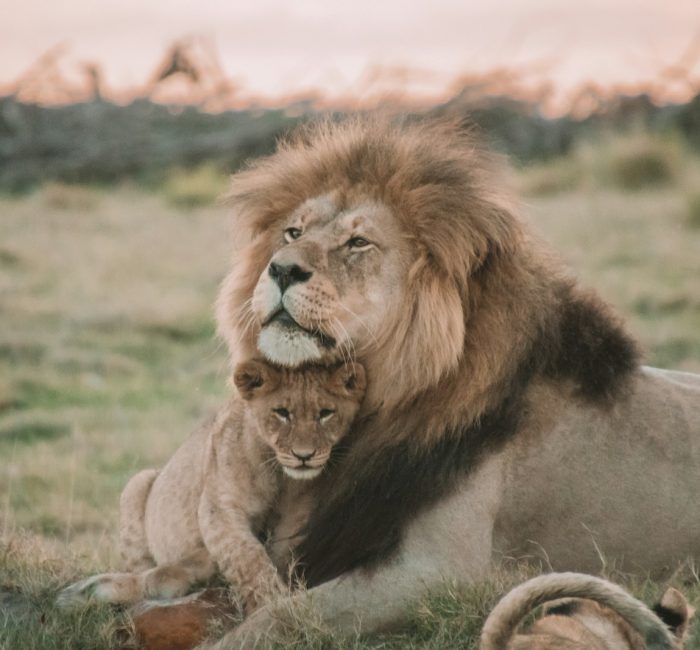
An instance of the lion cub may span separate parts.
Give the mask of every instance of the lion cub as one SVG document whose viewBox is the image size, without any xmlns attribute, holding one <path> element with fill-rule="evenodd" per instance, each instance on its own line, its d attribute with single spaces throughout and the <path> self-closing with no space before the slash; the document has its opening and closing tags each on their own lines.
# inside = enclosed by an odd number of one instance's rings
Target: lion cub
<svg viewBox="0 0 700 650">
<path fill-rule="evenodd" d="M 665 591 L 659 604 L 654 607 L 654 612 L 615 584 L 589 575 L 573 573 L 553 573 L 534 578 L 513 589 L 496 606 L 484 623 L 479 650 L 681 650 L 695 610 L 678 590 L 669 588 Z M 516 632 L 519 624 L 535 607 L 551 601 L 560 601 L 549 608 L 544 616 L 531 625 L 525 632 Z"/>
<path fill-rule="evenodd" d="M 303 501 L 313 497 L 311 480 L 322 472 L 336 443 L 347 433 L 360 407 L 367 383 L 362 365 L 305 368 L 299 370 L 279 369 L 259 360 L 249 360 L 235 368 L 234 381 L 241 399 L 232 399 L 228 407 L 219 413 L 213 425 L 207 424 L 185 442 L 161 471 L 147 469 L 132 477 L 122 493 L 120 504 L 120 545 L 127 573 L 100 574 L 69 586 L 59 594 L 59 604 L 72 605 L 91 599 L 129 604 L 147 598 L 174 598 L 185 594 L 194 583 L 210 578 L 218 569 L 235 588 L 247 613 L 256 609 L 263 600 L 286 586 L 261 540 L 265 536 L 272 511 L 280 499 Z M 300 528 L 305 521 L 303 517 L 296 522 Z"/>
</svg>

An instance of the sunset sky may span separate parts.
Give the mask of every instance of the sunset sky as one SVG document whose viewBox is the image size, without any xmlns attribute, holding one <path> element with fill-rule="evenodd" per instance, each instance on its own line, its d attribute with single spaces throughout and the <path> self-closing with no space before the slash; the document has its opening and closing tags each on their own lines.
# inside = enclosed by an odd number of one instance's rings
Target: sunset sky
<svg viewBox="0 0 700 650">
<path fill-rule="evenodd" d="M 198 0 L 121 0 L 107 3 L 96 0 L 20 0 L 2 0 L 0 31 L 0 82 L 12 81 L 49 47 L 65 43 L 67 66 L 90 60 L 102 64 L 106 81 L 115 88 L 143 84 L 171 41 L 188 34 L 213 39 L 226 72 L 251 91 L 275 97 L 301 89 L 318 88 L 327 93 L 349 92 L 367 82 L 369 66 L 406 66 L 419 72 L 410 76 L 414 90 L 430 92 L 440 90 L 462 71 L 481 71 L 498 66 L 526 66 L 536 78 L 551 77 L 562 90 L 586 80 L 606 83 L 648 80 L 666 65 L 676 62 L 700 31 L 700 0 L 479 0 L 435 0 L 426 3 L 407 0 L 357 0 L 340 2 L 311 0 Z"/>
</svg>

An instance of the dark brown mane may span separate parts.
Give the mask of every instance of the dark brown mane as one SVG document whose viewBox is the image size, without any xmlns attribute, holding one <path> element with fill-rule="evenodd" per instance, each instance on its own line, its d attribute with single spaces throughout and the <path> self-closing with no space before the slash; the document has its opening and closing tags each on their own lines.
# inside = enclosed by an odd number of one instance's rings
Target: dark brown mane
<svg viewBox="0 0 700 650">
<path fill-rule="evenodd" d="M 571 383 L 574 396 L 605 409 L 623 392 L 638 363 L 638 348 L 596 295 L 580 295 L 572 285 L 559 286 L 559 308 L 555 310 L 556 317 L 532 340 L 528 351 L 520 361 L 501 402 L 478 420 L 445 430 L 435 443 L 419 452 L 405 441 L 383 448 L 371 457 L 357 456 L 335 467 L 324 480 L 329 484 L 320 490 L 326 497 L 313 513 L 305 532 L 305 538 L 295 552 L 299 559 L 298 572 L 308 586 L 318 585 L 357 567 L 370 568 L 391 555 L 398 548 L 405 525 L 420 512 L 447 494 L 490 453 L 498 450 L 517 432 L 529 383 L 537 377 Z M 400 427 L 413 430 L 414 435 L 421 435 L 422 421 L 412 422 L 410 417 L 397 417 L 394 422 L 368 420 L 355 435 L 371 437 L 384 427 Z M 439 397 L 427 395 L 415 406 L 417 411 L 440 403 Z M 343 486 L 341 490 L 334 489 L 335 484 Z"/>
</svg>

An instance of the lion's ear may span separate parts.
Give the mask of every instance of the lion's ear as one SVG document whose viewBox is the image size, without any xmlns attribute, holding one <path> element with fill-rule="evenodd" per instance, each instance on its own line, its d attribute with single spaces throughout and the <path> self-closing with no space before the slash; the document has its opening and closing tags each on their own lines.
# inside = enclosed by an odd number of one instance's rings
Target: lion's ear
<svg viewBox="0 0 700 650">
<path fill-rule="evenodd" d="M 366 373 L 363 365 L 356 362 L 347 364 L 343 363 L 330 374 L 329 385 L 332 391 L 341 394 L 349 395 L 352 397 L 363 397 L 366 387 Z"/>
<path fill-rule="evenodd" d="M 260 360 L 252 359 L 238 364 L 234 372 L 233 380 L 242 398 L 246 400 L 250 400 L 257 396 L 271 391 L 275 389 L 279 383 L 280 379 L 280 374 L 278 370 L 269 364 Z"/>
<path fill-rule="evenodd" d="M 674 588 L 670 586 L 664 593 L 659 603 L 653 608 L 655 612 L 661 619 L 673 632 L 677 637 L 682 639 L 685 635 L 689 625 L 695 614 L 695 608 L 690 605 L 683 594 Z"/>
</svg>

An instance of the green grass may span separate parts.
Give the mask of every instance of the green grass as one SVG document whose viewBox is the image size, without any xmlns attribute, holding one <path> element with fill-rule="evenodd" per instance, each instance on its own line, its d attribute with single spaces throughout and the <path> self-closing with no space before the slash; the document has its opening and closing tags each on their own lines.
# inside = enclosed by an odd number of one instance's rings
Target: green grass
<svg viewBox="0 0 700 650">
<path fill-rule="evenodd" d="M 628 193 L 644 192 L 673 187 L 687 187 L 690 193 L 688 208 L 690 223 L 693 215 L 693 199 L 700 161 L 687 152 L 681 141 L 672 135 L 654 135 L 641 131 L 634 130 L 626 134 L 609 134 L 592 139 L 579 141 L 568 155 L 548 161 L 527 166 L 520 170 L 518 181 L 520 190 L 530 196 L 543 197 L 589 189 L 607 188 Z"/>
<path fill-rule="evenodd" d="M 166 200 L 170 205 L 184 209 L 196 208 L 213 204 L 226 190 L 228 177 L 218 168 L 213 165 L 202 165 L 192 169 L 177 169 L 170 172 L 163 182 L 161 190 Z"/>
<path fill-rule="evenodd" d="M 667 140 L 642 134 L 636 137 L 619 140 L 614 140 L 609 154 L 607 168 L 611 181 L 620 188 L 633 191 L 664 186 L 672 184 L 677 177 L 679 161 L 677 148 Z"/>
<path fill-rule="evenodd" d="M 115 537 L 118 496 L 128 477 L 140 468 L 163 464 L 189 431 L 227 394 L 228 367 L 225 351 L 213 336 L 212 305 L 234 244 L 225 209 L 206 204 L 183 211 L 159 195 L 125 187 L 111 191 L 90 191 L 87 205 L 79 187 L 70 200 L 48 200 L 44 190 L 24 198 L 0 198 L 0 519 L 0 648 L 116 648 L 124 621 L 118 610 L 99 608 L 68 615 L 55 610 L 50 602 L 57 588 L 88 573 L 117 567 Z M 697 161 L 688 160 L 672 184 L 629 192 L 589 174 L 584 181 L 571 183 L 573 174 L 565 161 L 557 191 L 533 191 L 524 197 L 525 209 L 540 235 L 551 242 L 586 284 L 594 286 L 624 314 L 646 349 L 648 362 L 700 372 L 700 230 L 689 217 L 688 197 L 700 179 Z M 416 605 L 406 632 L 345 644 L 346 648 L 419 648 L 473 647 L 485 612 L 518 575 L 467 588 L 449 588 Z M 296 648 L 336 648 L 334 639 L 308 631 Z M 633 585 L 649 602 L 659 593 L 660 584 Z M 700 605 L 697 583 L 690 581 L 682 589 Z M 17 621 L 1 621 L 7 610 L 22 614 Z M 523 186 L 530 169 L 516 179 Z M 688 647 L 700 650 L 700 638 Z"/>
<path fill-rule="evenodd" d="M 700 229 L 700 192 L 695 191 L 688 197 L 687 208 L 687 222 L 689 227 Z"/>
</svg>

